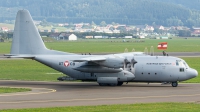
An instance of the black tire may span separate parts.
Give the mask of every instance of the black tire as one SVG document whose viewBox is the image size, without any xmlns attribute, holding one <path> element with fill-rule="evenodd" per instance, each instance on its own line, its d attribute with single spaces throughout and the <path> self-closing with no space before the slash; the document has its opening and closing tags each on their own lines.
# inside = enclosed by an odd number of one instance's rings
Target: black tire
<svg viewBox="0 0 200 112">
<path fill-rule="evenodd" d="M 118 82 L 117 86 L 122 86 L 123 84 L 123 82 Z"/>
<path fill-rule="evenodd" d="M 118 85 L 114 83 L 111 83 L 107 85 L 113 86 L 117 86 Z"/>
<path fill-rule="evenodd" d="M 103 83 L 99 83 L 99 86 L 107 86 L 107 84 Z"/>
<path fill-rule="evenodd" d="M 173 82 L 171 83 L 172 87 L 177 87 L 178 86 L 178 82 Z"/>
</svg>

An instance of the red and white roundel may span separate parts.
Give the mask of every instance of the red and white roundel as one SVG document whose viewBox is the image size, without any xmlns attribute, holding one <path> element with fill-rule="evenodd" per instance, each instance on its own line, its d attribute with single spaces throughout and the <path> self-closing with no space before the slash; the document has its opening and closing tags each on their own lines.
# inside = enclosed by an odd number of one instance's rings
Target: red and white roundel
<svg viewBox="0 0 200 112">
<path fill-rule="evenodd" d="M 64 66 L 67 66 L 65 67 L 69 66 L 70 63 L 67 61 L 65 61 L 64 64 Z"/>
</svg>

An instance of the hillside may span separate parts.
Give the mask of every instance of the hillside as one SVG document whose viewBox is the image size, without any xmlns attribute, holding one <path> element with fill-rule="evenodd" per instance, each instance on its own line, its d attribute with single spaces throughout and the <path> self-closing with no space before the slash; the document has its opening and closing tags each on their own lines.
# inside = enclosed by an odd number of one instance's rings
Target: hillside
<svg viewBox="0 0 200 112">
<path fill-rule="evenodd" d="M 155 0 L 158 1 L 168 3 L 176 4 L 177 5 L 192 9 L 199 10 L 200 10 L 200 0 Z"/>
<path fill-rule="evenodd" d="M 107 23 L 112 23 L 112 22 L 124 24 L 138 25 L 139 24 L 153 24 L 169 26 L 176 25 L 174 26 L 181 25 L 185 25 L 190 27 L 193 26 L 200 26 L 199 18 L 200 14 L 199 10 L 193 10 L 189 9 L 189 2 L 187 6 L 179 5 L 180 0 L 140 0 L 141 1 L 135 0 L 77 0 L 55 0 L 57 1 L 51 0 L 23 0 L 23 2 L 20 0 L 0 0 L 0 22 L 3 22 L 7 20 L 14 20 L 16 13 L 18 9 L 28 9 L 32 15 L 35 20 L 41 20 L 45 19 L 50 22 L 64 22 L 73 23 L 86 22 L 91 23 L 93 20 L 97 24 L 103 21 Z M 182 4 L 187 4 L 187 2 L 182 2 Z M 197 2 L 199 0 L 193 0 Z"/>
</svg>

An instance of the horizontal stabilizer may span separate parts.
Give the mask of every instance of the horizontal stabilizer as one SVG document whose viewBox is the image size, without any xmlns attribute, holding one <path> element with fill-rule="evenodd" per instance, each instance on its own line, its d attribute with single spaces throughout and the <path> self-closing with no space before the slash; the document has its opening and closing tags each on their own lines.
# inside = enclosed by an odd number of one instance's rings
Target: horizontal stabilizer
<svg viewBox="0 0 200 112">
<path fill-rule="evenodd" d="M 32 55 L 20 55 L 8 54 L 3 55 L 8 58 L 21 58 L 32 59 L 36 57 Z"/>
</svg>

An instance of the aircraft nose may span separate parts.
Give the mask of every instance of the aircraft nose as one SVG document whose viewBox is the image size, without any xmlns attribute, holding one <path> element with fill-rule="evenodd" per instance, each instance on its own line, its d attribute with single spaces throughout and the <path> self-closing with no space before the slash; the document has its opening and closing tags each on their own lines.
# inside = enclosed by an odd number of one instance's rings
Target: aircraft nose
<svg viewBox="0 0 200 112">
<path fill-rule="evenodd" d="M 198 76 L 198 74 L 197 70 L 193 69 L 189 69 L 188 72 L 189 78 L 193 78 Z"/>
</svg>

